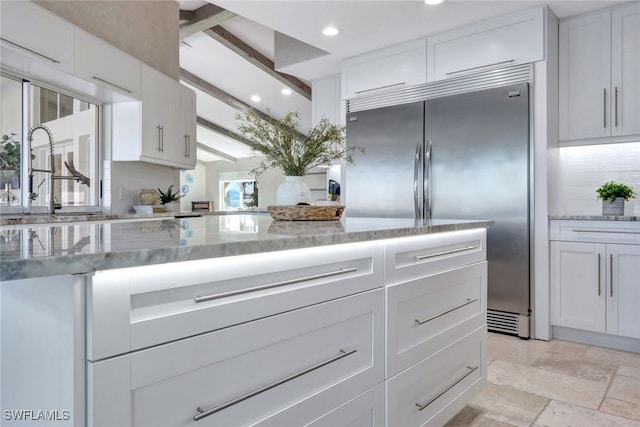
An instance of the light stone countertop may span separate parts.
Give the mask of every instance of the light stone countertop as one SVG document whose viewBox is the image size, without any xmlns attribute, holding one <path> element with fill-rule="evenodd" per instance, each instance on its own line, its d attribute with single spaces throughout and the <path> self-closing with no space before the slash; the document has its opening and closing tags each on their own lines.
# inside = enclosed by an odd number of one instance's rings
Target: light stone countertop
<svg viewBox="0 0 640 427">
<path fill-rule="evenodd" d="M 89 221 L 70 223 L 13 225 L 0 227 L 0 281 L 70 274 L 83 274 L 101 270 L 239 255 L 357 242 L 486 227 L 491 226 L 494 221 L 462 220 L 430 220 L 418 224 L 412 219 L 390 218 L 343 218 L 339 221 L 275 221 L 268 215 L 206 215 L 201 217 L 179 218 L 163 218 L 109 221 Z"/>
<path fill-rule="evenodd" d="M 548 220 L 574 220 L 597 221 L 640 221 L 640 217 L 636 216 L 622 216 L 600 215 L 550 215 Z"/>
</svg>

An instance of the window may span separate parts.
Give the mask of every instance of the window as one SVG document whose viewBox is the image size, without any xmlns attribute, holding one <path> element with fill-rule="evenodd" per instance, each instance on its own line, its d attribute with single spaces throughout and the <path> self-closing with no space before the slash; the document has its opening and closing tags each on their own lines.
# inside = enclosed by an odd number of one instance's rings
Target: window
<svg viewBox="0 0 640 427">
<path fill-rule="evenodd" d="M 2 76 L 2 118 L 0 131 L 3 135 L 13 133 L 19 142 L 27 144 L 28 130 L 37 125 L 44 125 L 50 130 L 54 141 L 49 141 L 49 134 L 42 129 L 33 130 L 30 147 L 24 147 L 20 162 L 21 168 L 11 186 L 19 201 L 12 207 L 7 203 L 0 202 L 0 213 L 12 212 L 46 213 L 52 199 L 59 212 L 90 212 L 100 210 L 100 128 L 101 106 L 48 88 Z M 30 157 L 24 154 L 30 149 Z"/>
<path fill-rule="evenodd" d="M 245 179 L 220 179 L 220 189 L 222 210 L 236 210 L 255 209 L 258 205 L 258 194 L 257 185 L 255 181 L 249 178 Z"/>
</svg>

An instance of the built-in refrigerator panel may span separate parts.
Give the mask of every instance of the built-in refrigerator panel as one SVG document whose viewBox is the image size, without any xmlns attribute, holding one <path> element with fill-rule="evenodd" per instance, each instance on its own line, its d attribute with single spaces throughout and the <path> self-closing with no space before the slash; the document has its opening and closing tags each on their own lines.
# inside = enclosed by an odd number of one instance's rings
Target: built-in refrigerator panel
<svg viewBox="0 0 640 427">
<path fill-rule="evenodd" d="M 414 188 L 416 172 L 423 173 L 415 170 L 416 158 L 416 149 L 423 144 L 424 132 L 424 101 L 357 112 L 348 113 L 346 123 L 347 144 L 365 147 L 365 154 L 357 156 L 353 165 L 347 165 L 345 193 L 346 215 L 353 217 L 415 217 L 415 203 L 416 189 L 420 194 L 421 188 Z"/>
<path fill-rule="evenodd" d="M 530 250 L 529 235 L 529 110 L 528 83 L 514 85 L 431 99 L 426 102 L 425 125 L 425 139 L 431 142 L 429 184 L 426 197 L 432 218 L 491 219 L 496 224 L 488 229 L 487 238 L 488 262 L 488 309 L 529 315 Z"/>
</svg>

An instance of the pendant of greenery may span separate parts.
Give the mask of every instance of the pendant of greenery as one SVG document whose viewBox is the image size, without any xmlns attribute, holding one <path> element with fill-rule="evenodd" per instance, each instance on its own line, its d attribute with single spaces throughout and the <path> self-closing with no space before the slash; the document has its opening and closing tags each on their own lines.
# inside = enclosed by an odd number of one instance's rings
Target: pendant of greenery
<svg viewBox="0 0 640 427">
<path fill-rule="evenodd" d="M 180 195 L 179 192 L 172 192 L 173 186 L 174 185 L 170 185 L 166 192 L 164 192 L 158 188 L 157 191 L 158 197 L 162 205 L 173 202 L 177 201 L 182 197 L 185 195 Z"/>
<path fill-rule="evenodd" d="M 337 160 L 343 159 L 350 164 L 354 163 L 353 155 L 357 151 L 364 153 L 364 148 L 346 145 L 345 126 L 333 124 L 324 116 L 314 128 L 310 129 L 306 137 L 302 138 L 296 128 L 300 123 L 299 113 L 293 111 L 289 112 L 280 120 L 273 117 L 268 109 L 267 117 L 260 117 L 252 108 L 244 113 L 237 113 L 238 130 L 253 143 L 252 150 L 255 155 L 262 155 L 265 159 L 250 172 L 256 176 L 271 168 L 280 168 L 286 176 L 303 176 L 311 169 L 318 166 L 326 166 Z"/>
<path fill-rule="evenodd" d="M 615 199 L 618 197 L 624 198 L 625 202 L 636 195 L 632 188 L 624 184 L 613 181 L 610 181 L 605 183 L 599 188 L 596 191 L 598 195 L 597 198 L 610 203 L 614 203 Z"/>
</svg>

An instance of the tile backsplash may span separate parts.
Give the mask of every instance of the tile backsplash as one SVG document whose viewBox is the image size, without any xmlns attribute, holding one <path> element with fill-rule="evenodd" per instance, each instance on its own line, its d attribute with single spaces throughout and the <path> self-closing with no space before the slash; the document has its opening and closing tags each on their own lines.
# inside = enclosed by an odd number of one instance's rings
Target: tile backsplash
<svg viewBox="0 0 640 427">
<path fill-rule="evenodd" d="M 640 141 L 628 143 L 593 145 L 555 148 L 550 151 L 549 213 L 553 215 L 600 215 L 602 211 L 601 201 L 596 199 L 596 190 L 602 183 L 613 180 L 624 183 L 634 188 L 635 192 L 640 195 Z M 640 215 L 640 196 L 630 200 L 625 204 L 625 215 Z"/>
</svg>

